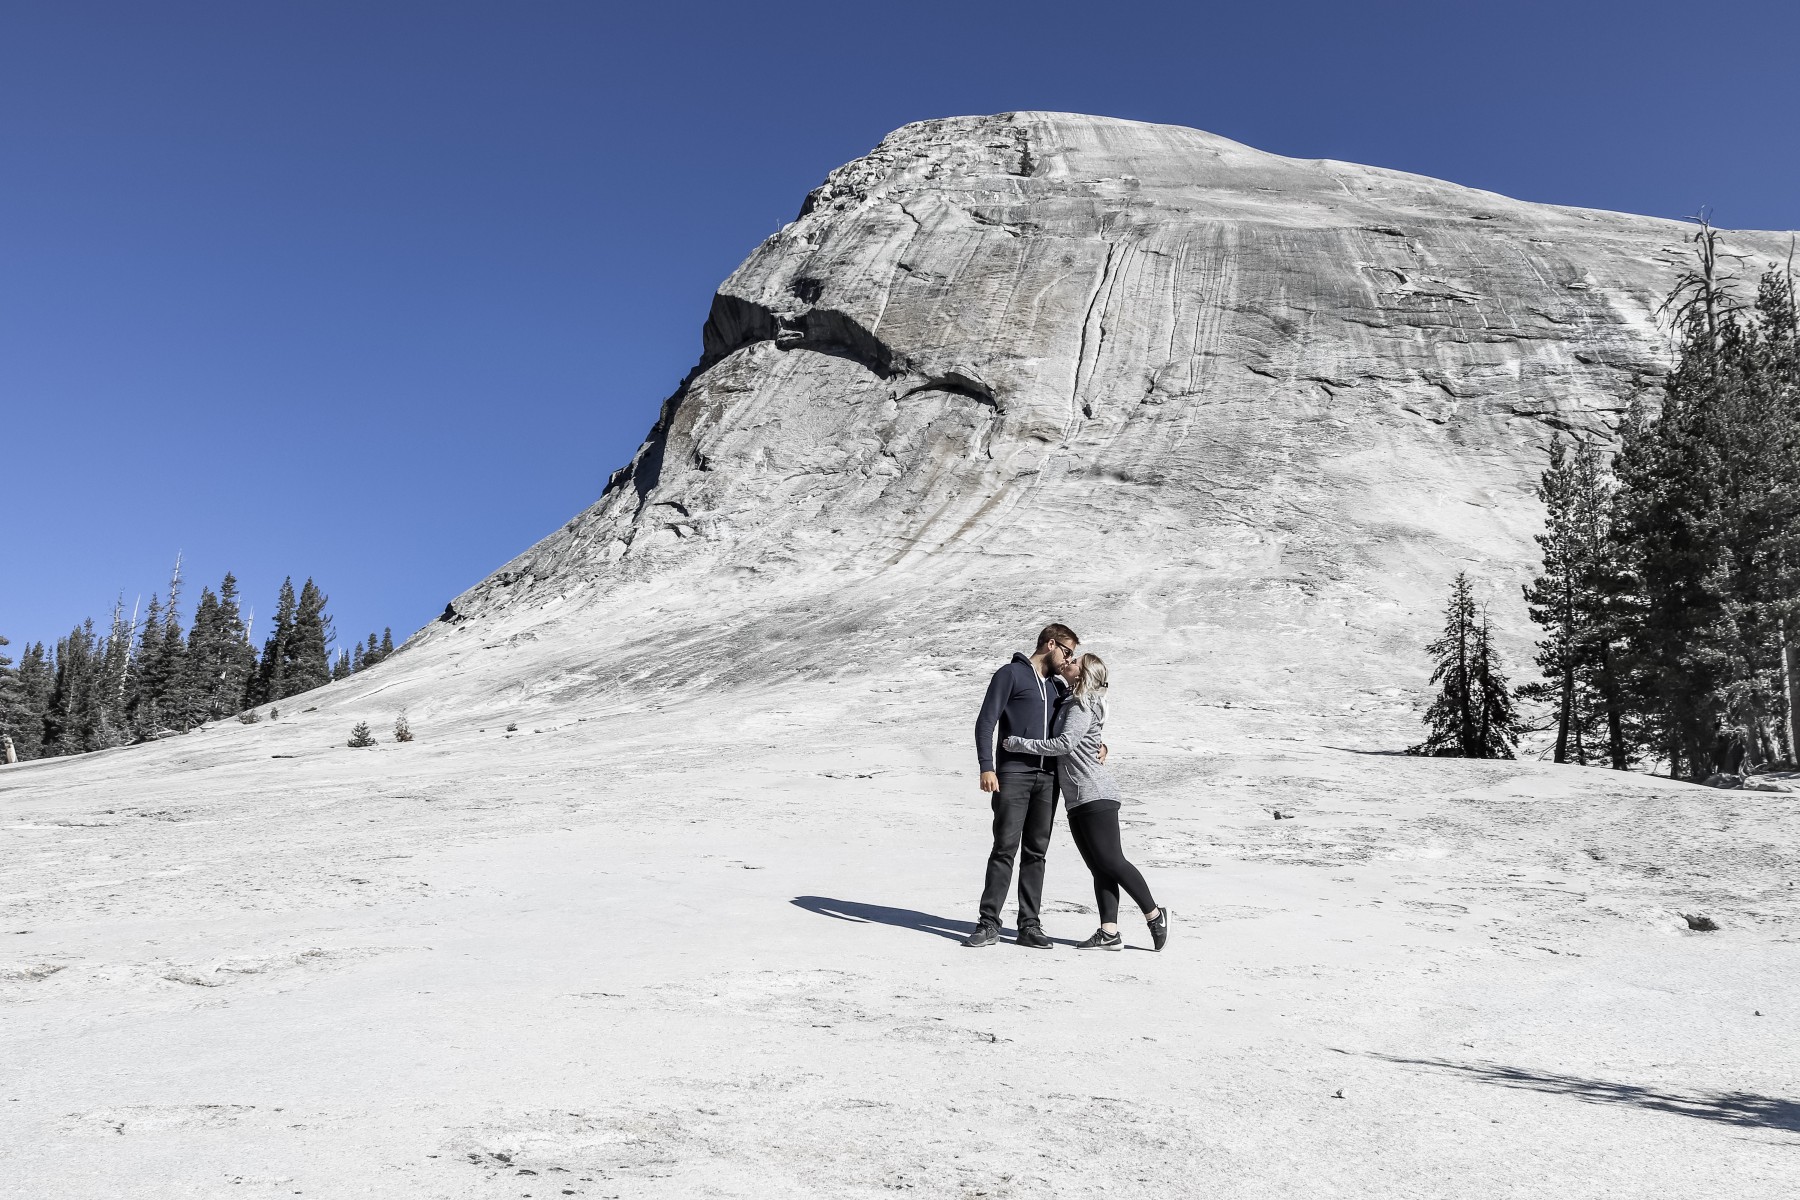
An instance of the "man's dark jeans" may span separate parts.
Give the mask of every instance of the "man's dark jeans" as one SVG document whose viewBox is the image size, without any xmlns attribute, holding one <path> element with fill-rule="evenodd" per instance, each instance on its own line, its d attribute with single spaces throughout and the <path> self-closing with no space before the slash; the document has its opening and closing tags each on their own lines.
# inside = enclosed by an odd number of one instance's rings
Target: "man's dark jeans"
<svg viewBox="0 0 1800 1200">
<path fill-rule="evenodd" d="M 992 795 L 993 821 L 993 848 L 989 857 L 979 917 L 1000 926 L 1000 913 L 1012 877 L 1014 861 L 1023 849 L 1018 871 L 1018 924 L 1020 928 L 1038 922 L 1047 852 L 1054 824 L 1056 793 L 1055 772 L 1028 767 L 999 774 L 1000 790 Z"/>
</svg>

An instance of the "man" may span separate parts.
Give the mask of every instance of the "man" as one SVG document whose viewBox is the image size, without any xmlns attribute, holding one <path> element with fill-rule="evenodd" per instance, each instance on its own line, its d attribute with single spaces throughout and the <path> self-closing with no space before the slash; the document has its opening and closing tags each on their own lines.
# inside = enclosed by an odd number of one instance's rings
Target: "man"
<svg viewBox="0 0 1800 1200">
<path fill-rule="evenodd" d="M 1066 686 L 1060 677 L 1064 668 L 1076 655 L 1079 637 L 1064 624 L 1050 624 L 1040 632 L 1034 654 L 1017 653 L 991 679 L 975 727 L 981 791 L 992 795 L 993 839 L 976 930 L 961 944 L 970 947 L 991 946 L 998 940 L 1001 908 L 1012 878 L 1014 861 L 1023 849 L 1018 872 L 1018 946 L 1050 949 L 1053 944 L 1043 932 L 1039 918 L 1045 859 L 1052 832 L 1057 799 L 1055 760 L 996 749 L 997 740 L 1012 736 L 1047 740 L 1051 735 L 1052 719 Z"/>
</svg>

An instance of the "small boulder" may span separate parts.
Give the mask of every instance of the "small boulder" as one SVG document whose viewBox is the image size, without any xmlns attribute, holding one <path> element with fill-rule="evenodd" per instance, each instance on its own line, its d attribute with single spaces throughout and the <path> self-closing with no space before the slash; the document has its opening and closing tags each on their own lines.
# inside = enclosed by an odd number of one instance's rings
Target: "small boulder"
<svg viewBox="0 0 1800 1200">
<path fill-rule="evenodd" d="M 1744 786 L 1743 777 L 1734 774 L 1720 773 L 1715 773 L 1703 781 L 1705 786 L 1723 789 L 1736 789 Z"/>
<path fill-rule="evenodd" d="M 1680 914 L 1687 924 L 1690 930 L 1704 932 L 1716 931 L 1720 929 L 1719 925 L 1708 916 L 1697 914 Z"/>
<path fill-rule="evenodd" d="M 1742 780 L 1741 787 L 1745 790 L 1750 790 L 1763 792 L 1790 793 L 1794 790 L 1792 786 L 1765 776 L 1750 776 Z"/>
</svg>

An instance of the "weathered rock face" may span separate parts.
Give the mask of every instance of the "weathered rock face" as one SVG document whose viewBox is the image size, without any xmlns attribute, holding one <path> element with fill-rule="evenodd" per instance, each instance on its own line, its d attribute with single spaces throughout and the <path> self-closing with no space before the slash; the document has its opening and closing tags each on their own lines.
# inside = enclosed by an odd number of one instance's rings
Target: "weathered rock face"
<svg viewBox="0 0 1800 1200">
<path fill-rule="evenodd" d="M 930 121 L 906 127 L 831 176 L 720 288 L 705 326 L 703 356 L 636 457 L 594 507 L 455 602 L 457 613 L 525 625 L 555 599 L 615 600 L 622 616 L 647 593 L 732 595 L 727 627 L 788 643 L 795 670 L 886 624 L 950 654 L 1018 624 L 1066 613 L 1161 647 L 1149 657 L 1180 671 L 1204 664 L 1217 688 L 1276 706 L 1334 690 L 1367 696 L 1410 671 L 1449 575 L 1465 567 L 1508 600 L 1533 561 L 1534 483 L 1553 433 L 1606 437 L 1635 390 L 1655 386 L 1668 352 L 1653 312 L 1687 258 L 1686 227 L 1663 220 L 1529 204 L 1420 177 L 1336 162 L 1283 159 L 1195 130 L 1080 116 L 1027 113 Z M 1784 254 L 1785 235 L 1739 235 L 1737 250 Z M 1515 604 L 1496 606 L 1495 620 L 1522 632 Z"/>
</svg>

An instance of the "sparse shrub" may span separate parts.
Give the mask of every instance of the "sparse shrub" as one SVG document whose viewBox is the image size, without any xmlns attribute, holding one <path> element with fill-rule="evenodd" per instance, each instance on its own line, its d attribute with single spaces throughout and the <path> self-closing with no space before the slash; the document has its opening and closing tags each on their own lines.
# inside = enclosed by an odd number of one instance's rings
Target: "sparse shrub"
<svg viewBox="0 0 1800 1200">
<path fill-rule="evenodd" d="M 347 744 L 352 748 L 364 748 L 373 746 L 377 744 L 367 722 L 358 722 L 353 728 L 350 739 Z"/>
<path fill-rule="evenodd" d="M 402 709 L 396 719 L 394 729 L 394 738 L 397 743 L 405 743 L 413 740 L 413 735 L 411 731 L 405 709 Z"/>
<path fill-rule="evenodd" d="M 255 709 L 251 709 L 245 711 L 239 715 L 238 719 L 241 723 L 248 724 L 252 724 L 257 723 L 260 719 Z"/>
<path fill-rule="evenodd" d="M 279 716 L 279 707 L 272 707 L 269 716 L 269 720 L 276 720 Z"/>
<path fill-rule="evenodd" d="M 515 723 L 509 723 L 506 727 L 505 731 L 509 733 L 518 731 L 519 726 Z"/>
</svg>

